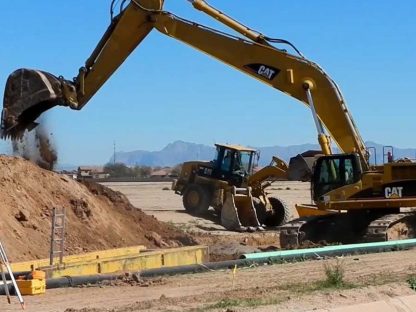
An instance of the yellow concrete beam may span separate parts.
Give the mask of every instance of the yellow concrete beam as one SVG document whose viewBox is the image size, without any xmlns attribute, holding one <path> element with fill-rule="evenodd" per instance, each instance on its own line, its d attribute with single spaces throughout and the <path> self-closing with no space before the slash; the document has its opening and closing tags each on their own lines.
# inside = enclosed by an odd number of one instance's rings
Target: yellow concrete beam
<svg viewBox="0 0 416 312">
<path fill-rule="evenodd" d="M 33 267 L 45 270 L 49 278 L 54 277 L 90 275 L 104 273 L 112 273 L 128 271 L 138 271 L 148 269 L 186 265 L 203 263 L 209 261 L 208 247 L 204 246 L 190 246 L 186 247 L 146 251 L 144 251 L 131 253 L 129 248 L 124 256 L 120 249 L 103 251 L 100 257 L 91 257 L 91 253 L 87 255 L 79 255 L 70 259 L 70 261 L 66 261 L 68 257 L 64 257 L 63 265 L 51 269 L 48 261 L 46 265 L 35 266 Z M 23 263 L 16 263 L 13 267 L 13 271 L 26 271 L 31 269 L 28 264 L 34 265 L 32 261 Z"/>
<path fill-rule="evenodd" d="M 146 247 L 142 245 L 137 245 L 139 246 L 134 246 L 121 248 L 98 251 L 74 255 L 66 256 L 64 257 L 63 262 L 67 264 L 77 262 L 90 261 L 90 260 L 111 258 L 118 257 L 125 257 L 131 255 L 136 255 L 145 250 L 146 250 Z M 12 270 L 18 272 L 25 271 L 29 271 L 33 269 L 31 268 L 36 268 L 48 266 L 50 262 L 50 259 L 41 259 L 37 260 L 29 261 L 15 263 L 11 263 Z M 60 258 L 56 257 L 54 259 L 54 263 L 58 262 Z"/>
</svg>

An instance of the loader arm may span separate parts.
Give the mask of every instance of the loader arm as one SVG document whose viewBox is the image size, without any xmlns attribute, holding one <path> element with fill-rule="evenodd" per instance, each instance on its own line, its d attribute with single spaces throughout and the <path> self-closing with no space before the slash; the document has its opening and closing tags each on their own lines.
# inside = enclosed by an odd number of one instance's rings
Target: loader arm
<svg viewBox="0 0 416 312">
<path fill-rule="evenodd" d="M 294 55 L 270 45 L 266 37 L 251 30 L 214 9 L 201 0 L 191 1 L 195 7 L 216 18 L 221 22 L 246 36 L 249 40 L 227 34 L 178 17 L 168 12 L 162 10 L 163 0 L 132 0 L 126 8 L 115 18 L 76 79 L 72 82 L 55 77 L 49 84 L 54 87 L 61 85 L 50 100 L 46 101 L 45 110 L 57 105 L 67 105 L 74 109 L 81 109 L 154 27 L 163 34 L 187 44 L 256 79 L 308 105 L 309 101 L 305 86 L 307 85 L 312 95 L 317 115 L 341 150 L 346 153 L 358 153 L 363 163 L 364 168 L 368 168 L 365 145 L 359 134 L 341 93 L 333 80 L 316 64 L 299 55 Z M 19 127 L 18 111 L 14 114 L 13 107 L 24 107 L 23 100 L 19 102 L 16 98 L 24 98 L 25 93 L 17 96 L 11 90 L 9 95 L 7 89 L 16 90 L 18 86 L 12 84 L 19 80 L 14 77 L 6 86 L 2 123 L 7 135 L 14 135 L 14 129 L 21 131 Z M 34 95 L 28 88 L 26 97 Z M 39 116 L 43 109 L 37 109 L 36 112 Z M 36 107 L 37 103 L 26 104 Z M 25 76 L 31 76 L 26 71 Z M 38 71 L 32 74 L 39 75 Z M 40 72 L 45 75 L 55 76 Z M 18 101 L 20 105 L 15 105 Z"/>
</svg>

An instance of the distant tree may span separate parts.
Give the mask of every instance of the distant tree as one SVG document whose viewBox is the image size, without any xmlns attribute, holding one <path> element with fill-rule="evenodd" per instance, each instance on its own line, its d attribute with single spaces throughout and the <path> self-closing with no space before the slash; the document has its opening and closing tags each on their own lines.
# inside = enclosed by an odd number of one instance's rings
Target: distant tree
<svg viewBox="0 0 416 312">
<path fill-rule="evenodd" d="M 141 166 L 140 171 L 141 169 L 141 177 L 149 177 L 151 175 L 152 169 L 150 166 Z"/>
<path fill-rule="evenodd" d="M 149 177 L 152 171 L 152 168 L 148 166 L 137 166 L 137 165 L 132 169 L 135 177 L 144 178 Z"/>
<path fill-rule="evenodd" d="M 134 176 L 134 174 L 133 170 L 122 163 L 117 163 L 113 164 L 111 163 L 107 163 L 104 167 L 104 171 L 109 174 L 110 174 L 111 177 L 130 177 Z"/>
<path fill-rule="evenodd" d="M 178 164 L 173 167 L 171 171 L 171 175 L 179 176 L 181 172 L 182 168 L 182 164 L 183 166 L 182 162 L 181 164 Z"/>
<path fill-rule="evenodd" d="M 140 177 L 140 166 L 136 165 L 131 169 L 134 177 Z"/>
</svg>

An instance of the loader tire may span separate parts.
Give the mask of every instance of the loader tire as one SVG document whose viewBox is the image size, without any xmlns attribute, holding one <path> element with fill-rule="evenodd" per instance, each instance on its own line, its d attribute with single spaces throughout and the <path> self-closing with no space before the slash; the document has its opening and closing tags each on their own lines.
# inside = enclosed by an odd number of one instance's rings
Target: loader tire
<svg viewBox="0 0 416 312">
<path fill-rule="evenodd" d="M 266 223 L 265 222 L 268 215 L 266 208 L 266 207 L 261 201 L 259 198 L 253 197 L 253 204 L 256 211 L 257 216 L 258 220 L 261 225 L 266 225 Z"/>
<path fill-rule="evenodd" d="M 210 203 L 210 194 L 208 190 L 202 186 L 197 184 L 190 184 L 186 189 L 183 195 L 183 206 L 187 212 L 193 215 L 200 215 L 205 214 L 208 210 Z"/>
<path fill-rule="evenodd" d="M 276 197 L 269 197 L 270 204 L 272 205 L 272 211 L 270 211 L 264 222 L 266 226 L 280 226 L 290 221 L 291 215 L 291 211 L 287 204 L 283 201 L 280 199 Z"/>
</svg>

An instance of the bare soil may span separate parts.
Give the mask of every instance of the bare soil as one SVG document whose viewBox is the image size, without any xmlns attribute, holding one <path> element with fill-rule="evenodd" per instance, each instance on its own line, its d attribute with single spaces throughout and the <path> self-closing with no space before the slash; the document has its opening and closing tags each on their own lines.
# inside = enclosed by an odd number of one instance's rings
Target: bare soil
<svg viewBox="0 0 416 312">
<path fill-rule="evenodd" d="M 269 230 L 264 232 L 246 233 L 241 233 L 225 230 L 219 223 L 219 219 L 214 215 L 213 211 L 202 217 L 187 214 L 183 206 L 181 197 L 170 190 L 170 182 L 149 182 L 145 183 L 135 182 L 112 182 L 103 184 L 114 190 L 119 191 L 126 195 L 127 197 L 134 206 L 139 207 L 146 213 L 154 216 L 159 220 L 166 222 L 191 235 L 200 244 L 209 245 L 210 261 L 217 261 L 235 259 L 246 253 L 275 250 L 280 248 L 278 232 L 274 230 Z M 277 197 L 284 201 L 291 209 L 293 218 L 297 217 L 295 206 L 296 203 L 311 203 L 309 183 L 302 182 L 282 181 L 276 181 L 267 190 L 271 196 Z"/>
<path fill-rule="evenodd" d="M 110 188 L 125 194 L 132 204 L 149 214 L 153 215 L 159 220 L 172 223 L 179 227 L 196 232 L 209 232 L 215 234 L 228 235 L 234 235 L 229 231 L 225 231 L 223 227 L 219 225 L 216 219 L 208 217 L 201 218 L 192 216 L 186 213 L 182 203 L 182 197 L 170 190 L 171 182 L 108 182 L 102 184 Z M 266 190 L 271 196 L 275 196 L 285 201 L 288 207 L 292 209 L 292 214 L 293 218 L 298 216 L 295 209 L 295 203 L 311 204 L 310 186 L 309 182 L 280 181 L 276 181 Z"/>
<path fill-rule="evenodd" d="M 19 158 L 0 157 L 4 169 L 0 173 L 0 183 L 5 191 L 0 194 L 0 234 L 8 249 L 10 257 L 26 259 L 45 256 L 49 248 L 50 210 L 54 206 L 68 206 L 69 233 L 67 239 L 70 252 L 142 244 L 152 247 L 177 245 L 198 242 L 210 245 L 212 260 L 235 258 L 245 250 L 277 248 L 277 234 L 273 231 L 262 233 L 238 233 L 226 231 L 211 218 L 197 218 L 184 213 L 180 197 L 166 190 L 167 183 L 121 184 L 110 186 L 115 190 L 121 190 L 133 204 L 128 203 L 124 195 L 95 184 L 84 185 L 65 177 L 41 169 Z M 123 281 L 114 281 L 95 286 L 86 285 L 79 288 L 49 290 L 42 296 L 25 297 L 28 311 L 104 312 L 167 311 L 306 311 L 385 299 L 414 293 L 405 280 L 410 276 L 416 276 L 416 250 L 346 257 L 342 259 L 345 272 L 345 280 L 350 286 L 341 289 L 320 287 L 320 282 L 325 279 L 324 263 L 335 263 L 333 259 L 237 269 L 236 274 L 231 269 L 200 274 L 165 277 L 137 282 Z M 282 182 L 270 190 L 289 202 L 308 201 L 309 192 L 306 184 L 286 184 Z M 14 297 L 13 305 L 9 305 L 0 297 L 0 311 L 15 311 L 19 308 Z"/>
<path fill-rule="evenodd" d="M 101 312 L 164 311 L 277 311 L 311 311 L 317 309 L 327 309 L 341 306 L 387 299 L 399 296 L 416 294 L 406 282 L 407 276 L 416 275 L 416 250 L 346 257 L 339 260 L 345 271 L 345 280 L 350 286 L 342 288 L 327 288 L 318 286 L 325 279 L 324 264 L 335 265 L 337 260 L 331 259 L 246 268 L 238 268 L 234 276 L 232 269 L 198 274 L 167 277 L 150 280 L 147 284 L 109 283 L 100 286 L 50 290 L 43 296 L 25 297 L 28 311 Z M 0 297 L 0 311 L 15 311 L 18 306 L 9 306 Z"/>
<path fill-rule="evenodd" d="M 52 207 L 66 207 L 67 232 L 65 238 L 66 253 L 71 254 L 97 250 L 136 245 L 144 245 L 150 248 L 173 247 L 196 244 L 192 237 L 173 226 L 159 221 L 153 217 L 132 206 L 124 195 L 98 184 L 88 183 L 84 185 L 65 176 L 42 169 L 34 164 L 19 157 L 0 156 L 0 185 L 2 189 L 0 193 L 0 237 L 11 262 L 49 257 L 51 226 Z"/>
</svg>

